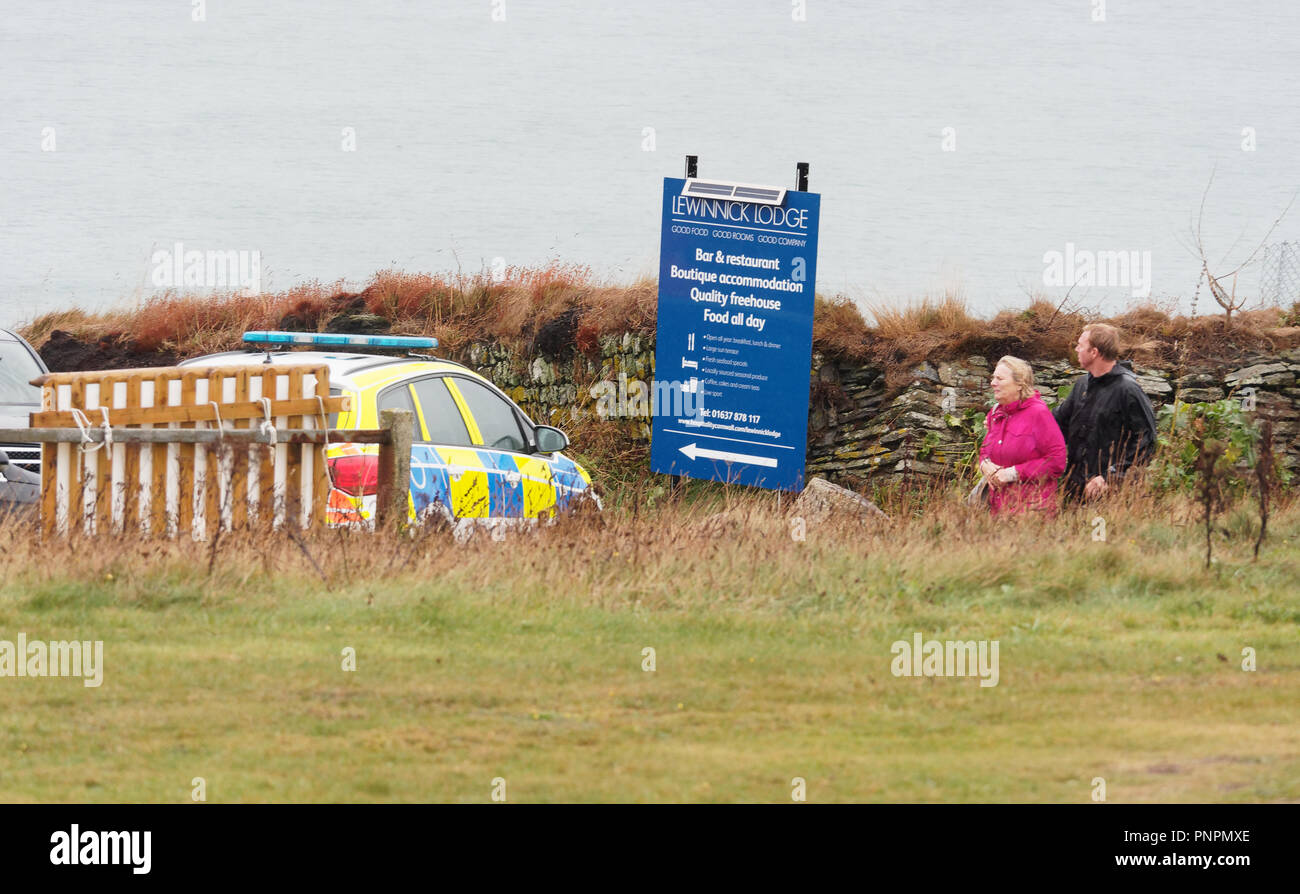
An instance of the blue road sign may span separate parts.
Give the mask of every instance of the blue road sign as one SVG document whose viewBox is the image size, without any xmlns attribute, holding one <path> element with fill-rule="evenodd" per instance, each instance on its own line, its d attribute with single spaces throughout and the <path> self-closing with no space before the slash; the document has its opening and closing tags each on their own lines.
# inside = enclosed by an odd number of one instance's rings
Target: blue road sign
<svg viewBox="0 0 1300 894">
<path fill-rule="evenodd" d="M 683 194 L 688 180 L 666 177 L 664 187 L 651 457 L 651 471 L 775 489 L 802 490 L 804 479 L 820 195 L 786 190 L 780 204 L 770 204 L 783 190 L 692 181 L 691 194 Z"/>
</svg>

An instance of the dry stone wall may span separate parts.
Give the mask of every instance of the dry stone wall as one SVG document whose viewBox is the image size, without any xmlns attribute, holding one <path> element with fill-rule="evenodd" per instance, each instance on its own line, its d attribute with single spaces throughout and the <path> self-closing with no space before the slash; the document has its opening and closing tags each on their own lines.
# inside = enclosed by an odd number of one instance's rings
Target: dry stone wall
<svg viewBox="0 0 1300 894">
<path fill-rule="evenodd" d="M 996 357 L 970 356 L 962 360 L 924 362 L 914 368 L 908 385 L 890 395 L 881 369 L 870 365 L 848 364 L 814 354 L 809 399 L 808 476 L 819 475 L 847 485 L 866 480 L 884 484 L 912 476 L 942 474 L 969 455 L 976 444 L 974 422 L 983 418 L 990 401 L 988 383 Z M 539 421 L 564 427 L 596 411 L 591 385 L 603 381 L 625 394 L 654 378 L 654 339 L 629 333 L 600 340 L 599 356 L 521 357 L 495 344 L 473 344 L 462 359 L 498 384 Z M 1271 413 L 1276 420 L 1275 441 L 1285 449 L 1287 467 L 1300 472 L 1300 348 L 1274 354 L 1249 356 L 1235 363 L 1189 362 L 1185 371 L 1134 365 L 1139 382 L 1157 409 L 1173 399 L 1176 390 L 1185 402 L 1211 401 L 1252 392 L 1258 411 Z M 1065 360 L 1032 360 L 1038 388 L 1050 405 L 1081 372 Z M 638 432 L 649 439 L 649 419 L 643 417 Z"/>
</svg>

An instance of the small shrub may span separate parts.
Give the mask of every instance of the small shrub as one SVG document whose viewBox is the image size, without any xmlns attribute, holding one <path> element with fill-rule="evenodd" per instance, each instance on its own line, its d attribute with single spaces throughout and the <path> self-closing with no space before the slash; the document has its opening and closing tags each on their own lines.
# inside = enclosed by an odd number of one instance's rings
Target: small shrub
<svg viewBox="0 0 1300 894">
<path fill-rule="evenodd" d="M 1229 472 L 1224 479 L 1228 497 L 1238 495 L 1246 488 L 1246 477 L 1235 472 L 1252 470 L 1257 460 L 1257 444 L 1261 436 L 1258 424 L 1241 406 L 1241 402 L 1231 397 L 1215 402 L 1188 404 L 1178 401 L 1162 406 L 1157 415 L 1158 449 L 1151 466 L 1151 480 L 1161 492 L 1193 493 L 1198 480 L 1197 464 L 1201 455 L 1196 443 L 1214 442 L 1222 445 L 1221 456 Z"/>
</svg>

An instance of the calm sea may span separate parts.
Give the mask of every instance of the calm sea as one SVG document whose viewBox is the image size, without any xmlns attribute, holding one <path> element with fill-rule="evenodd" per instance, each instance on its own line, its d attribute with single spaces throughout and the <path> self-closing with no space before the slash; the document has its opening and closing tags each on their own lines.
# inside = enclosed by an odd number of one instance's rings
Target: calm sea
<svg viewBox="0 0 1300 894">
<path fill-rule="evenodd" d="M 1203 231 L 1211 262 L 1226 271 L 1244 261 L 1300 184 L 1300 115 L 1295 114 L 1300 58 L 1300 5 L 1291 0 L 1119 0 L 864 2 L 604 2 L 501 0 L 458 2 L 209 0 L 165 0 L 2 2 L 0 13 L 0 326 L 70 306 L 97 308 L 152 292 L 155 252 L 181 242 L 187 250 L 257 251 L 264 290 L 306 281 L 363 280 L 380 268 L 443 272 L 570 260 L 618 281 L 656 272 L 661 177 L 681 175 L 685 153 L 699 154 L 701 176 L 791 186 L 797 161 L 811 163 L 811 189 L 823 194 L 818 289 L 872 305 L 960 289 L 977 311 L 1024 303 L 1026 292 L 1065 293 L 1044 283 L 1045 255 L 1121 252 L 1138 263 L 1116 281 L 1077 286 L 1072 298 L 1098 308 L 1125 304 L 1146 284 L 1153 298 L 1188 302 L 1201 266 L 1190 246 L 1192 224 L 1212 170 Z M 1270 238 L 1300 239 L 1300 206 Z M 1258 290 L 1258 264 L 1243 273 L 1239 288 Z"/>
</svg>

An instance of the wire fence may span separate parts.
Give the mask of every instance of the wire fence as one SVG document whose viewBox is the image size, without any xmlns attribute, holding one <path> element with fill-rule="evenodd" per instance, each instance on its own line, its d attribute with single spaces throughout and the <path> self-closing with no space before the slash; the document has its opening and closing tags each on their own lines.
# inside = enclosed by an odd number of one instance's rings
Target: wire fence
<svg viewBox="0 0 1300 894">
<path fill-rule="evenodd" d="M 1300 241 L 1274 243 L 1265 247 L 1261 273 L 1260 294 L 1264 305 L 1287 306 L 1300 300 Z"/>
</svg>

